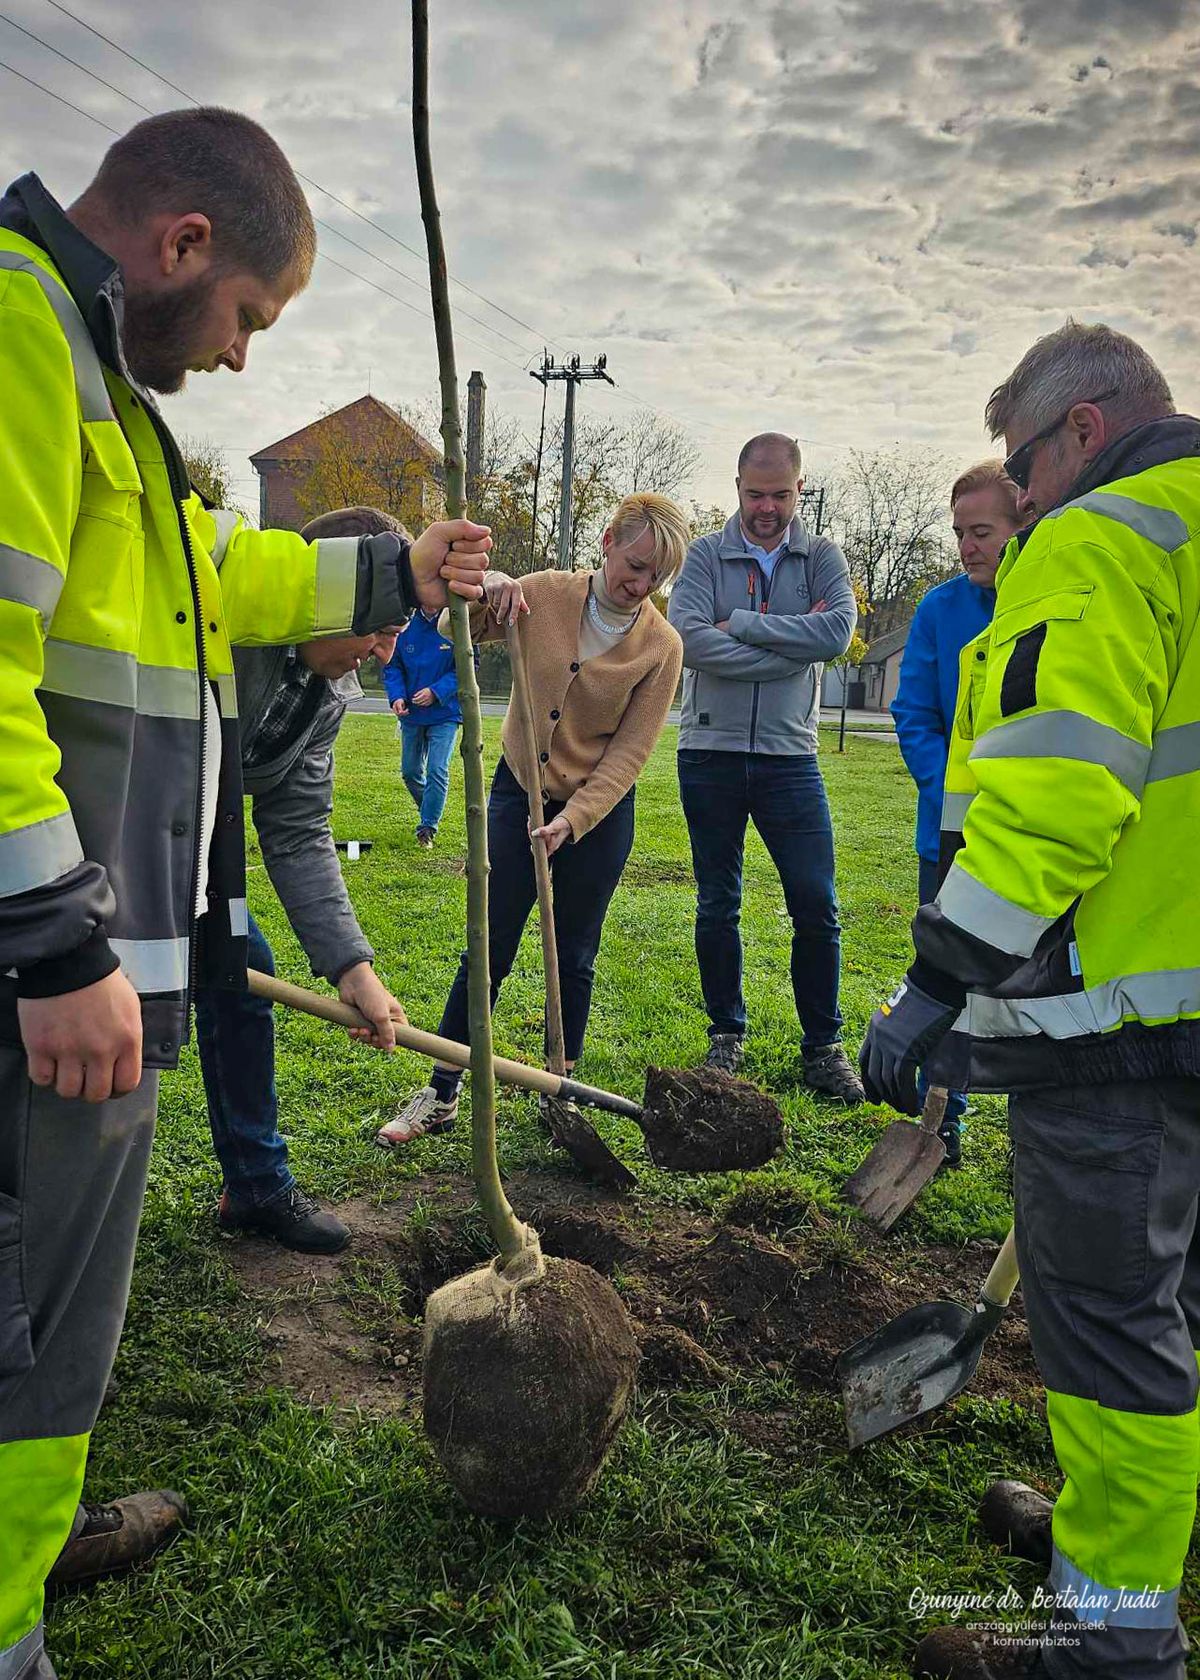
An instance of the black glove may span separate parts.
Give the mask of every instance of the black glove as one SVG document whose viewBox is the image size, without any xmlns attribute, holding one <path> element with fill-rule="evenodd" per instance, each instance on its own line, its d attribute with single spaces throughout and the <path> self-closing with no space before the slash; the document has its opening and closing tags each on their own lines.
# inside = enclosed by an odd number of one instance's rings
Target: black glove
<svg viewBox="0 0 1200 1680">
<path fill-rule="evenodd" d="M 859 1054 L 859 1069 L 868 1101 L 886 1103 L 903 1113 L 916 1116 L 921 1108 L 917 1087 L 917 1073 L 922 1062 L 947 1033 L 961 1010 L 961 1003 L 948 1004 L 926 994 L 907 976 L 892 998 L 874 1013 Z"/>
</svg>

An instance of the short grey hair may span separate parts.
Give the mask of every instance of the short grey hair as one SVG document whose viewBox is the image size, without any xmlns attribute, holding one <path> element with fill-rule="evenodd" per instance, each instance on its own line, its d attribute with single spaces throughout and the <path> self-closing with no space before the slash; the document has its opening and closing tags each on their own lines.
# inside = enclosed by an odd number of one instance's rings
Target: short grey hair
<svg viewBox="0 0 1200 1680">
<path fill-rule="evenodd" d="M 1107 416 L 1125 429 L 1174 413 L 1176 408 L 1166 379 L 1148 353 L 1132 339 L 1104 324 L 1086 325 L 1069 318 L 1063 326 L 1036 341 L 1009 376 L 992 393 L 985 408 L 985 424 L 993 440 L 1012 430 L 1035 432 L 1048 425 L 1075 403 L 1094 401 L 1103 391 L 1116 393 L 1098 405 Z"/>
</svg>

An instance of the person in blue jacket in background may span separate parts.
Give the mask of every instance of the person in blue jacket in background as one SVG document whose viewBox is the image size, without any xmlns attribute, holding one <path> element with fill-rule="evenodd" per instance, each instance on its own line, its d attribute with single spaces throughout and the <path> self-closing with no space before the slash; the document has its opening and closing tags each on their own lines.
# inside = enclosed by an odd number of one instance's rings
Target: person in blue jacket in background
<svg viewBox="0 0 1200 1680">
<path fill-rule="evenodd" d="M 393 656 L 381 673 L 391 708 L 400 721 L 402 744 L 401 775 L 420 812 L 416 840 L 425 849 L 432 848 L 448 795 L 451 759 L 462 717 L 459 701 L 452 640 L 438 630 L 438 614 L 427 614 L 419 608 L 399 636 Z"/>
<path fill-rule="evenodd" d="M 1003 461 L 989 458 L 961 474 L 951 489 L 952 522 L 963 573 L 927 592 L 916 609 L 903 656 L 897 693 L 891 709 L 903 757 L 918 789 L 916 834 L 919 904 L 932 901 L 940 883 L 939 855 L 941 816 L 948 748 L 957 699 L 960 650 L 990 624 L 995 604 L 995 577 L 1005 546 L 1022 522 L 1017 510 L 1018 487 L 1005 477 Z M 947 1164 L 957 1165 L 961 1158 L 961 1121 L 967 1103 L 964 1093 L 952 1092 L 940 1134 L 947 1148 Z"/>
</svg>

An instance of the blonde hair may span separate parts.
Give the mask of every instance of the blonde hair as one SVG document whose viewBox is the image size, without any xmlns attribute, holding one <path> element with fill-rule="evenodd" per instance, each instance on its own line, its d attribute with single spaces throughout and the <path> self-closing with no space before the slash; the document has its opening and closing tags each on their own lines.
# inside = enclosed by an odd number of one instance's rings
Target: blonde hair
<svg viewBox="0 0 1200 1680">
<path fill-rule="evenodd" d="M 666 496 L 652 492 L 634 492 L 622 500 L 609 521 L 608 527 L 615 547 L 626 547 L 637 541 L 649 528 L 653 534 L 653 558 L 656 570 L 656 586 L 661 590 L 670 585 L 678 574 L 685 559 L 690 537 L 688 520 L 681 508 Z"/>
<path fill-rule="evenodd" d="M 993 486 L 999 488 L 1007 497 L 1013 522 L 1020 522 L 1017 507 L 1018 488 L 1004 471 L 1004 462 L 998 458 L 990 458 L 979 462 L 962 473 L 952 487 L 950 495 L 951 511 L 961 496 Z"/>
</svg>

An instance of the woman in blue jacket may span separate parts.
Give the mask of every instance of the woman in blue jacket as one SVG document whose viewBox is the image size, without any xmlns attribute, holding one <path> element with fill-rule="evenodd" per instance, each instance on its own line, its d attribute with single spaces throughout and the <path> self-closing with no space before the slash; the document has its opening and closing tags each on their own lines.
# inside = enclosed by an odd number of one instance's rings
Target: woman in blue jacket
<svg viewBox="0 0 1200 1680">
<path fill-rule="evenodd" d="M 418 609 L 398 638 L 394 655 L 382 672 L 385 691 L 399 721 L 402 744 L 401 775 L 419 811 L 416 839 L 424 849 L 432 848 L 448 796 L 450 763 L 461 721 L 452 641 L 438 631 L 437 614 L 429 615 Z"/>
<path fill-rule="evenodd" d="M 903 757 L 918 789 L 916 842 L 920 904 L 931 901 L 938 891 L 941 814 L 949 740 L 956 705 L 960 650 L 990 623 L 994 610 L 996 573 L 1007 541 L 1020 526 L 1016 485 L 1005 477 L 1002 460 L 991 458 L 971 468 L 958 478 L 951 491 L 952 522 L 963 573 L 929 591 L 918 605 L 905 647 L 897 693 L 891 709 Z M 942 1131 L 949 1164 L 956 1165 L 961 1157 L 961 1118 L 967 1104 L 964 1094 L 952 1093 Z"/>
</svg>

